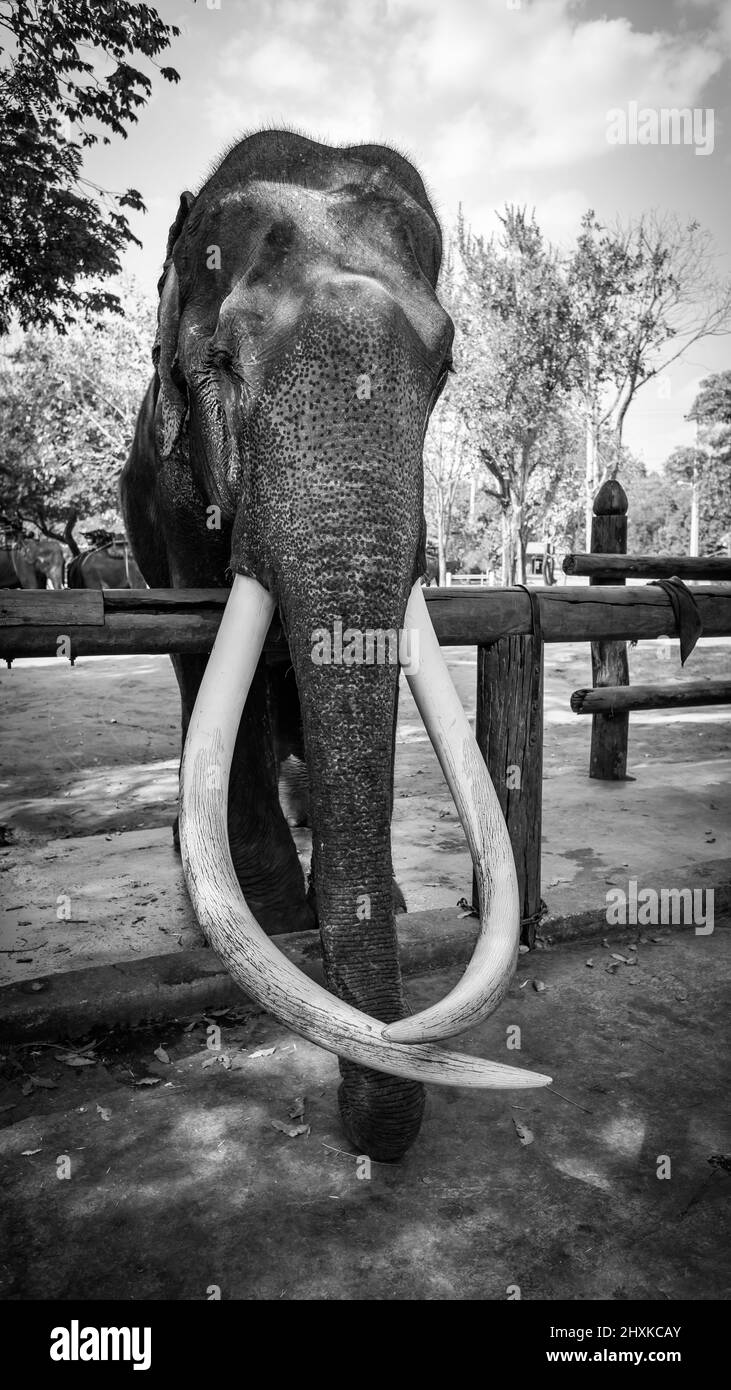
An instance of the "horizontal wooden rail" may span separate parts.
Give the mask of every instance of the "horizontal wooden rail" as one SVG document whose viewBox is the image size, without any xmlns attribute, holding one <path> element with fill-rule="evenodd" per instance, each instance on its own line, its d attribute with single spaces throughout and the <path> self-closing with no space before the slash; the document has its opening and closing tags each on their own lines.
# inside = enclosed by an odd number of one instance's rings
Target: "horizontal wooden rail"
<svg viewBox="0 0 731 1390">
<path fill-rule="evenodd" d="M 227 590 L 147 590 L 88 591 L 6 591 L 0 598 L 0 659 L 62 655 L 76 656 L 207 652 L 214 642 Z M 535 591 L 540 610 L 543 640 L 548 643 L 598 640 L 645 640 L 677 635 L 671 603 L 662 589 L 642 585 L 623 589 L 615 586 L 569 586 Z M 529 595 L 522 588 L 463 590 L 428 588 L 423 591 L 440 642 L 446 646 L 486 644 L 509 635 L 528 635 L 532 630 L 532 613 Z M 706 637 L 731 636 L 731 590 L 718 585 L 704 585 L 693 589 Z M 271 628 L 266 651 L 285 657 L 287 649 L 277 623 Z"/>
<path fill-rule="evenodd" d="M 731 704 L 731 682 L 727 680 L 711 680 L 659 686 L 654 685 L 614 686 L 576 690 L 571 697 L 571 709 L 578 714 L 617 714 L 631 711 Z"/>
<path fill-rule="evenodd" d="M 688 580 L 713 581 L 731 581 L 731 557 L 693 557 L 651 556 L 623 554 L 571 553 L 564 558 L 563 569 L 566 574 L 574 576 L 590 576 L 653 579 L 667 578 L 675 576 Z"/>
</svg>

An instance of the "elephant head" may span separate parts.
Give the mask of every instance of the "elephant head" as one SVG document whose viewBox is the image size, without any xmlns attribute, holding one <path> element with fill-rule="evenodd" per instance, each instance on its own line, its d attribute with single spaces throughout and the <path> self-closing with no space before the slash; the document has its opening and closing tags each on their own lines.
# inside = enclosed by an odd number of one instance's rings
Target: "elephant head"
<svg viewBox="0 0 731 1390">
<path fill-rule="evenodd" d="M 231 525 L 232 590 L 187 733 L 182 772 L 180 834 L 187 884 L 207 937 L 243 987 L 289 1027 L 339 1055 L 343 1080 L 339 1097 L 346 1131 L 357 1149 L 385 1159 L 399 1158 L 419 1131 L 425 1080 L 463 1086 L 543 1085 L 548 1079 L 437 1047 L 493 1010 L 509 985 L 518 949 L 518 898 L 510 844 L 493 789 L 442 660 L 418 582 L 424 563 L 422 446 L 429 416 L 450 372 L 453 325 L 435 293 L 442 249 L 439 227 L 421 180 L 410 164 L 387 148 L 368 146 L 335 149 L 281 132 L 265 132 L 234 147 L 195 198 L 184 194 L 171 237 L 160 299 L 155 425 L 158 456 L 190 471 L 202 496 Z M 300 697 L 310 788 L 314 880 L 328 991 L 304 976 L 273 946 L 246 905 L 229 854 L 226 817 L 230 763 L 241 714 L 275 607 L 286 632 Z M 409 679 L 460 811 L 476 864 L 483 905 L 480 937 L 470 968 L 446 999 L 421 1015 L 406 1017 L 393 915 L 390 831 L 398 668 L 392 637 L 399 632 L 418 662 Z"/>
</svg>

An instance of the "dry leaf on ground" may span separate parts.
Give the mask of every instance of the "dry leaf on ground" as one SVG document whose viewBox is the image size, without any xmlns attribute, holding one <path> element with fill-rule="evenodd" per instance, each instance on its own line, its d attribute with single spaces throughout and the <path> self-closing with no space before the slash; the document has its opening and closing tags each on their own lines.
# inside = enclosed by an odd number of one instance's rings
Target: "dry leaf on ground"
<svg viewBox="0 0 731 1390">
<path fill-rule="evenodd" d="M 311 1131 L 311 1126 L 307 1124 L 289 1125 L 276 1120 L 270 1122 L 271 1126 L 276 1130 L 291 1138 L 298 1137 L 304 1135 L 309 1135 Z"/>
<path fill-rule="evenodd" d="M 522 1146 L 527 1146 L 534 1142 L 534 1134 L 528 1127 L 523 1125 L 513 1117 L 513 1122 L 517 1136 Z"/>
</svg>

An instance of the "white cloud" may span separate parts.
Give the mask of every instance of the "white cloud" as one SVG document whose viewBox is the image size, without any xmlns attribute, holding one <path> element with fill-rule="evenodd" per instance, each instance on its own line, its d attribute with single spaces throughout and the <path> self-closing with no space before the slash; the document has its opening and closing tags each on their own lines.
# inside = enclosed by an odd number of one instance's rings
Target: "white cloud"
<svg viewBox="0 0 731 1390">
<path fill-rule="evenodd" d="M 384 138 L 417 154 L 426 165 L 431 181 L 448 200 L 468 184 L 507 174 L 567 170 L 584 160 L 606 154 L 606 112 L 634 99 L 643 105 L 695 105 L 723 62 L 719 33 L 731 12 L 729 2 L 712 12 L 715 27 L 695 33 L 638 32 L 627 19 L 583 20 L 567 0 L 548 0 L 516 10 L 479 0 L 395 0 L 345 0 L 306 0 L 301 10 L 290 0 L 249 3 L 240 10 L 243 23 L 221 56 L 218 83 L 205 108 L 217 131 L 229 120 L 234 130 L 280 119 L 316 134 L 343 141 Z"/>
</svg>

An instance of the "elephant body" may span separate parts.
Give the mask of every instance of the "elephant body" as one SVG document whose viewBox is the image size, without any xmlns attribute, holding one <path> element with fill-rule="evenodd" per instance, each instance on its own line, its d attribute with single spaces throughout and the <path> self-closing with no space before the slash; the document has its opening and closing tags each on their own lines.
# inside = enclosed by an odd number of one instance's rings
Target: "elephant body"
<svg viewBox="0 0 731 1390">
<path fill-rule="evenodd" d="M 17 534 L 0 551 L 0 587 L 30 589 L 63 588 L 64 556 L 60 543 L 50 538 L 43 537 L 39 539 L 21 536 Z"/>
<path fill-rule="evenodd" d="M 425 569 L 422 446 L 428 418 L 450 368 L 453 327 L 435 292 L 441 254 L 440 229 L 420 177 L 406 160 L 383 146 L 331 148 L 285 132 L 269 131 L 247 138 L 228 153 L 196 196 L 184 192 L 170 233 L 162 278 L 154 375 L 141 408 L 121 491 L 126 528 L 143 576 L 150 586 L 246 586 L 275 600 L 291 658 L 282 665 L 256 664 L 235 740 L 227 795 L 228 843 L 237 883 L 258 925 L 269 935 L 319 925 L 328 989 L 363 1015 L 395 1028 L 406 1013 L 396 945 L 390 831 L 399 667 L 392 662 L 322 664 L 313 659 L 313 635 L 342 624 L 347 633 L 400 631 L 410 591 Z M 420 1081 L 342 1060 L 341 1112 L 347 1134 L 358 1150 L 386 1160 L 400 1157 L 418 1132 L 425 1097 Z M 174 656 L 185 742 L 207 662 L 203 656 Z M 309 813 L 313 837 L 311 884 L 306 888 L 287 820 Z M 293 759 L 296 810 L 284 813 L 278 791 L 280 770 Z M 309 772 L 306 798 L 299 773 L 304 764 Z"/>
<path fill-rule="evenodd" d="M 111 541 L 75 556 L 69 564 L 67 574 L 67 587 L 77 589 L 145 588 L 146 584 L 135 558 L 126 542 Z"/>
</svg>

